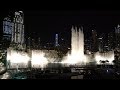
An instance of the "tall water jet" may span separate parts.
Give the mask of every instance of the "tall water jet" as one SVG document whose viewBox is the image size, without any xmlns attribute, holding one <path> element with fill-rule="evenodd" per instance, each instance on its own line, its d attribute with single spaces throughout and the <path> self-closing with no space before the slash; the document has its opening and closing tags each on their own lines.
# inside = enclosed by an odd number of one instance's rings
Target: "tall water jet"
<svg viewBox="0 0 120 90">
<path fill-rule="evenodd" d="M 78 31 L 76 26 L 75 29 L 72 27 L 71 32 L 71 50 L 70 54 L 67 55 L 67 57 L 65 57 L 63 61 L 62 62 L 62 63 L 75 64 L 84 64 L 86 61 L 86 56 L 84 54 L 84 38 L 83 29 L 82 31 L 79 27 Z"/>
</svg>

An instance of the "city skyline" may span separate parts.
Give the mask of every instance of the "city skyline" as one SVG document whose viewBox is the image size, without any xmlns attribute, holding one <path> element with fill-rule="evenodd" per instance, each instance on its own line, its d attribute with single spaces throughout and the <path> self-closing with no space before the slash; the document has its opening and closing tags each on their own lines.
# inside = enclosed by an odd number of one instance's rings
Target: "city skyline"
<svg viewBox="0 0 120 90">
<path fill-rule="evenodd" d="M 107 10 L 97 10 L 99 11 L 93 10 L 89 10 L 69 11 L 71 10 L 65 11 L 55 11 L 51 10 L 51 11 L 29 10 L 24 10 L 24 18 L 25 32 L 25 36 L 26 40 L 28 37 L 34 38 L 32 39 L 41 38 L 41 41 L 46 42 L 54 42 L 54 35 L 57 34 L 61 35 L 66 39 L 70 38 L 70 33 L 72 26 L 83 27 L 83 31 L 85 35 L 85 38 L 87 35 L 87 38 L 92 36 L 92 30 L 96 30 L 98 34 L 105 33 L 115 32 L 115 28 L 119 25 L 119 15 L 120 15 L 119 11 Z M 2 16 L 0 22 L 2 22 L 4 18 L 10 16 L 12 21 L 13 14 L 15 10 L 7 10 L 9 11 L 4 11 L 1 16 Z M 3 32 L 2 23 L 0 28 L 1 34 L 3 33 L 2 30 Z M 67 38 L 66 36 L 67 33 Z"/>
<path fill-rule="evenodd" d="M 102 10 L 104 11 L 97 10 L 99 11 L 95 10 L 85 10 L 71 11 L 67 10 L 69 11 L 40 11 L 26 10 L 24 11 L 26 30 L 29 31 L 39 31 L 40 33 L 40 29 L 42 31 L 46 30 L 44 31 L 51 30 L 47 32 L 62 31 L 64 31 L 65 28 L 70 27 L 72 26 L 70 25 L 75 25 L 87 27 L 87 28 L 92 29 L 92 28 L 97 30 L 98 31 L 104 31 L 106 28 L 106 32 L 108 29 L 108 31 L 112 29 L 112 27 L 115 27 L 117 23 L 118 25 L 120 22 L 119 15 L 120 15 L 119 11 L 113 11 L 107 10 L 109 11 Z M 10 10 L 12 11 L 6 11 L 6 12 L 4 11 L 1 15 L 1 20 L 0 20 L 2 23 L 3 18 L 9 16 L 7 15 L 11 15 L 14 11 Z"/>
<path fill-rule="evenodd" d="M 94 69 L 97 73 L 102 72 L 98 70 L 101 69 L 106 68 L 105 72 L 107 73 L 113 71 L 115 76 L 118 72 L 113 70 L 116 68 L 120 66 L 120 27 L 119 23 L 114 19 L 117 18 L 114 13 L 110 15 L 107 13 L 103 15 L 102 13 L 94 12 L 94 14 L 89 14 L 92 12 L 88 12 L 82 11 L 82 15 L 77 13 L 63 12 L 61 16 L 60 12 L 57 13 L 53 12 L 52 12 L 48 14 L 44 10 L 44 14 L 43 15 L 43 10 L 41 14 L 37 12 L 32 14 L 29 13 L 29 18 L 34 16 L 34 18 L 28 19 L 28 17 L 26 18 L 24 11 L 15 11 L 15 12 L 7 17 L 4 17 L 3 22 L 3 35 L 0 44 L 1 63 L 4 63 L 5 67 L 2 66 L 2 68 L 6 69 L 6 70 L 17 74 L 22 73 L 26 73 L 26 77 L 23 78 L 43 78 L 36 75 L 32 77 L 34 75 L 28 75 L 25 71 L 25 70 L 29 71 L 33 73 L 33 69 L 35 68 L 41 71 L 48 69 L 50 69 L 49 75 L 53 73 L 53 72 L 51 68 L 58 68 L 60 64 L 61 71 L 58 70 L 54 72 L 54 73 L 63 75 L 63 73 L 66 73 L 71 74 L 69 78 L 73 79 L 74 78 L 75 78 L 73 74 L 77 72 L 78 76 L 82 75 L 81 79 L 84 79 L 88 77 L 85 75 L 92 75 L 90 68 L 93 70 Z M 109 31 L 104 31 L 100 32 L 99 30 L 100 28 L 104 28 L 101 30 L 109 29 Z M 79 67 L 80 71 L 77 71 L 75 69 L 76 66 Z M 41 28 L 44 32 L 40 31 L 35 30 L 38 29 Z M 106 25 L 106 27 L 100 27 L 98 30 L 98 26 L 102 26 Z M 69 69 L 67 70 L 69 71 L 64 72 L 65 68 Z M 83 15 L 88 15 L 88 18 L 84 18 L 87 17 Z M 87 68 L 87 72 L 83 73 Z M 28 21 L 31 21 L 32 23 L 28 23 Z M 93 22 L 97 24 L 93 24 L 90 22 Z M 99 75 L 95 77 L 96 78 L 100 77 L 99 76 Z M 11 75 L 9 74 L 8 76 L 12 76 L 12 73 Z M 11 77 L 5 77 L 8 78 L 13 78 Z M 90 20 L 95 20 L 93 21 L 88 21 Z M 81 19 L 81 22 L 78 21 Z M 109 28 L 112 28 L 111 31 Z M 46 31 L 46 30 L 50 30 L 51 31 Z M 81 77 L 76 77 L 76 78 L 80 78 Z M 46 71 L 44 75 L 47 73 Z M 13 77 L 16 78 L 16 76 Z M 114 18 L 111 17 L 116 17 Z M 95 26 L 98 25 L 97 27 Z"/>
<path fill-rule="evenodd" d="M 99 33 L 106 33 L 113 32 L 115 31 L 115 27 L 120 23 L 120 12 L 116 10 L 117 11 L 109 10 L 79 10 L 74 11 L 72 10 L 65 11 L 45 10 L 47 11 L 39 10 L 23 10 L 24 14 L 25 33 L 26 37 L 25 35 L 26 38 L 31 37 L 35 39 L 36 38 L 40 37 L 42 42 L 49 42 L 54 41 L 54 36 L 56 33 L 60 34 L 62 33 L 64 38 L 68 39 L 68 38 L 64 36 L 67 34 L 69 38 L 70 36 L 70 31 L 72 26 L 83 27 L 83 31 L 84 31 L 86 37 L 86 33 L 89 38 L 91 35 L 92 30 L 96 30 L 98 34 Z M 1 13 L 0 24 L 0 31 L 2 35 L 2 22 L 4 18 L 5 17 L 9 16 L 13 17 L 13 14 L 15 10 L 5 10 L 7 11 L 3 11 L 2 15 Z"/>
</svg>

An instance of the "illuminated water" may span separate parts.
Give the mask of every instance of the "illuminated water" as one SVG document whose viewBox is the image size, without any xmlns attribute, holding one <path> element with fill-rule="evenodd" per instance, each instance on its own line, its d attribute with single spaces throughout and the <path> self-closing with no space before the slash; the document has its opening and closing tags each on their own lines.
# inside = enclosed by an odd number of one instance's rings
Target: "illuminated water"
<svg viewBox="0 0 120 90">
<path fill-rule="evenodd" d="M 8 68 L 19 68 L 17 67 L 21 68 L 25 68 L 28 67 L 28 62 L 30 59 L 30 58 L 26 52 L 13 50 L 14 49 L 8 49 L 7 52 L 7 62 Z"/>
<path fill-rule="evenodd" d="M 10 47 L 7 51 L 7 63 L 8 68 L 28 68 L 28 62 L 31 61 L 31 66 L 34 68 L 42 68 L 47 67 L 45 66 L 49 63 L 61 63 L 65 65 L 76 65 L 74 64 L 82 65 L 86 65 L 86 63 L 88 63 L 92 61 L 95 62 L 97 62 L 97 64 L 100 64 L 100 60 L 108 60 L 110 64 L 111 64 L 114 59 L 114 51 L 112 51 L 104 53 L 100 53 L 98 52 L 93 55 L 92 54 L 90 55 L 85 55 L 84 52 L 84 35 L 83 30 L 79 29 L 81 28 L 77 29 L 76 26 L 74 29 L 72 26 L 71 33 L 71 49 L 66 56 L 64 56 L 61 62 L 55 62 L 56 60 L 60 60 L 53 57 L 51 59 L 50 55 L 49 55 L 45 56 L 46 52 L 44 52 L 41 50 L 31 50 L 31 53 L 29 53 L 22 51 L 17 51 L 11 48 Z M 54 55 L 52 54 L 51 54 L 52 57 Z M 56 53 L 58 52 L 54 52 Z M 54 54 L 56 55 L 58 54 Z"/>
<path fill-rule="evenodd" d="M 110 52 L 102 53 L 97 52 L 95 55 L 95 59 L 98 65 L 99 63 L 100 65 L 100 60 L 103 61 L 104 61 L 108 60 L 108 64 L 113 64 L 113 62 L 112 62 L 114 59 L 114 51 L 108 51 Z"/>
<path fill-rule="evenodd" d="M 71 53 L 70 51 L 66 57 L 64 57 L 64 58 L 62 62 L 62 63 L 73 64 L 85 64 L 87 59 L 85 55 L 84 54 L 84 36 L 83 32 L 79 27 L 79 29 L 78 31 L 76 27 L 75 30 L 72 26 L 71 32 L 72 36 L 71 34 Z"/>
<path fill-rule="evenodd" d="M 84 35 L 83 31 L 79 28 L 79 30 L 77 30 L 76 26 L 75 29 L 72 27 L 71 32 L 72 36 L 71 34 L 71 51 L 66 55 L 68 56 L 65 56 L 62 62 L 63 64 L 67 63 L 68 65 L 71 64 L 69 65 L 74 64 L 85 65 L 90 62 L 95 62 L 96 64 L 100 64 L 100 60 L 104 61 L 108 60 L 108 64 L 113 64 L 112 62 L 114 59 L 114 51 L 109 51 L 105 53 L 101 53 L 97 52 L 93 54 L 95 55 L 90 54 L 92 55 L 85 55 L 84 52 Z"/>
<path fill-rule="evenodd" d="M 35 68 L 39 67 L 43 68 L 44 67 L 48 64 L 48 60 L 45 56 L 45 53 L 41 52 L 43 51 L 37 50 L 32 50 L 32 58 L 31 56 L 32 67 L 37 67 Z"/>
<path fill-rule="evenodd" d="M 33 50 L 31 51 L 31 55 L 30 55 L 27 53 L 22 51 L 18 51 L 10 49 L 8 49 L 7 56 L 8 68 L 27 68 L 28 66 L 28 62 L 31 61 L 32 67 L 37 68 L 43 68 L 48 62 L 47 58 L 44 56 L 46 54 L 44 53 L 40 50 Z"/>
</svg>

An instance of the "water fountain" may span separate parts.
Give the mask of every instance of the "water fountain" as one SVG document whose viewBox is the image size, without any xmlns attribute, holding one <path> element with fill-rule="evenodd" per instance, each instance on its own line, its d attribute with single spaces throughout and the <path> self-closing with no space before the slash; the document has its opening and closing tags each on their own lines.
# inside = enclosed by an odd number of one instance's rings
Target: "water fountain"
<svg viewBox="0 0 120 90">
<path fill-rule="evenodd" d="M 8 66 L 7 64 L 8 68 L 19 68 L 17 67 L 22 68 L 27 68 L 28 66 L 28 62 L 30 58 L 26 52 L 22 51 L 12 50 L 14 49 L 9 48 L 7 51 L 7 62 Z"/>
<path fill-rule="evenodd" d="M 114 59 L 114 51 L 109 51 L 104 54 L 105 53 L 96 52 L 92 57 L 92 53 L 91 55 L 85 55 L 84 52 L 84 34 L 82 29 L 81 31 L 80 27 L 78 31 L 76 26 L 75 29 L 72 27 L 71 32 L 71 51 L 67 54 L 68 55 L 64 57 L 62 62 L 61 63 L 65 64 L 65 63 L 69 65 L 73 64 L 84 65 L 90 62 L 93 62 L 97 64 L 101 64 L 98 62 L 101 60 L 106 61 L 104 60 L 108 60 L 109 64 L 112 64 L 112 62 Z"/>
<path fill-rule="evenodd" d="M 114 59 L 114 51 L 108 51 L 110 52 L 101 53 L 99 52 L 95 53 L 95 59 L 97 63 L 97 64 L 101 64 L 100 59 L 102 61 L 106 61 L 107 59 L 108 63 L 106 64 L 113 64 L 113 62 L 112 62 Z"/>
<path fill-rule="evenodd" d="M 11 49 L 8 49 L 7 52 L 7 56 L 8 68 L 28 68 L 29 65 L 28 64 L 31 59 L 31 62 L 32 66 L 30 67 L 38 68 L 42 68 L 48 63 L 48 59 L 45 57 L 45 53 L 40 50 L 31 50 L 31 54 L 30 52 L 31 55 L 28 55 L 30 54 L 23 51 L 19 51 Z"/>
<path fill-rule="evenodd" d="M 45 53 L 43 51 L 37 50 L 32 50 L 32 55 L 31 59 L 32 67 L 37 68 L 43 68 L 48 64 L 48 60 L 45 56 Z"/>
<path fill-rule="evenodd" d="M 74 65 L 76 64 L 81 65 L 85 65 L 93 60 L 95 62 L 96 60 L 97 64 L 99 64 L 98 62 L 103 59 L 106 60 L 108 60 L 110 64 L 111 63 L 113 59 L 114 61 L 114 51 L 109 53 L 108 51 L 107 55 L 103 55 L 98 52 L 93 55 L 95 57 L 92 57 L 91 59 L 92 53 L 90 57 L 90 55 L 85 55 L 84 52 L 84 34 L 82 29 L 81 28 L 77 29 L 77 27 L 72 27 L 71 32 L 71 52 L 70 50 L 66 56 L 65 56 L 61 62 L 54 62 L 56 59 L 57 58 L 50 58 L 50 56 L 45 57 L 46 52 L 44 52 L 40 50 L 31 50 L 31 54 L 29 56 L 29 53 L 20 51 L 16 51 L 12 49 L 8 49 L 7 52 L 7 59 L 8 63 L 9 61 L 11 62 L 11 66 L 16 67 L 17 67 L 17 65 L 21 63 L 22 66 L 24 63 L 24 67 L 27 66 L 26 69 L 28 66 L 27 67 L 28 63 L 31 60 L 32 67 L 41 68 L 45 67 L 48 63 L 53 63 L 57 64 L 60 63 L 60 64 L 62 63 L 63 66 L 67 64 L 68 65 Z"/>
<path fill-rule="evenodd" d="M 80 27 L 78 31 L 76 26 L 75 29 L 72 27 L 71 32 L 72 36 L 71 34 L 71 53 L 70 51 L 66 57 L 64 57 L 64 58 L 62 62 L 62 63 L 71 64 L 85 64 L 87 59 L 87 58 L 84 54 L 84 37 L 83 30 L 80 29 Z"/>
</svg>

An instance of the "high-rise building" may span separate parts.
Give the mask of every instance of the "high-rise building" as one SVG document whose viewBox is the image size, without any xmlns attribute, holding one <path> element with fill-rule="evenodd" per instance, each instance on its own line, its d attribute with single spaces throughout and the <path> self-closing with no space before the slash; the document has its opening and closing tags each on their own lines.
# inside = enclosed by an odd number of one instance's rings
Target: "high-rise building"
<svg viewBox="0 0 120 90">
<path fill-rule="evenodd" d="M 94 30 L 92 30 L 92 52 L 97 52 L 98 50 L 98 43 L 97 36 L 97 32 Z"/>
<path fill-rule="evenodd" d="M 99 51 L 99 52 L 103 52 L 103 38 L 98 38 L 99 46 L 98 45 Z"/>
<path fill-rule="evenodd" d="M 38 49 L 42 48 L 40 46 L 40 36 L 38 39 Z"/>
<path fill-rule="evenodd" d="M 14 23 L 14 28 L 12 32 L 12 42 L 16 43 L 17 44 L 24 44 L 24 15 L 22 11 L 18 11 L 20 12 L 15 12 L 15 15 L 13 23 Z"/>
<path fill-rule="evenodd" d="M 59 44 L 58 43 L 58 34 L 55 34 L 55 46 L 56 48 Z"/>
<path fill-rule="evenodd" d="M 114 36 L 112 32 L 111 32 L 107 34 L 103 33 L 99 35 L 98 42 L 98 46 L 99 52 L 103 52 L 112 51 L 114 48 Z"/>
<path fill-rule="evenodd" d="M 31 47 L 31 38 L 29 36 L 28 38 L 27 42 L 28 40 L 27 47 L 29 50 Z"/>
<path fill-rule="evenodd" d="M 13 28 L 13 23 L 10 18 L 10 16 L 9 16 L 5 18 L 4 17 L 3 24 L 3 35 L 2 42 L 2 46 L 5 46 L 2 48 L 8 48 L 11 42 L 12 32 L 12 31 L 14 27 Z"/>
<path fill-rule="evenodd" d="M 115 27 L 115 40 L 116 38 L 115 43 L 116 48 L 120 48 L 120 26 L 119 23 L 117 27 Z"/>
<path fill-rule="evenodd" d="M 11 42 L 11 46 L 16 48 L 19 49 L 25 49 L 24 36 L 24 15 L 22 11 L 17 11 L 19 12 L 15 12 L 13 20 L 13 27 L 12 31 L 11 35 L 12 33 Z"/>
<path fill-rule="evenodd" d="M 110 51 L 114 50 L 115 47 L 114 42 L 115 41 L 114 34 L 115 33 L 112 32 L 108 33 L 108 50 Z"/>
<path fill-rule="evenodd" d="M 105 34 L 104 33 L 100 34 L 100 35 L 98 39 L 98 46 L 99 52 L 104 52 L 105 40 Z"/>
<path fill-rule="evenodd" d="M 90 54 L 91 50 L 91 43 L 90 39 L 85 39 L 84 44 L 84 50 L 85 54 Z"/>
<path fill-rule="evenodd" d="M 31 42 L 32 46 L 31 44 L 32 49 L 35 49 L 36 44 L 35 43 L 35 38 L 34 40 L 32 37 Z"/>
</svg>

